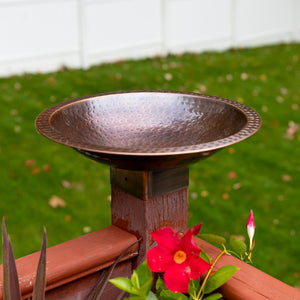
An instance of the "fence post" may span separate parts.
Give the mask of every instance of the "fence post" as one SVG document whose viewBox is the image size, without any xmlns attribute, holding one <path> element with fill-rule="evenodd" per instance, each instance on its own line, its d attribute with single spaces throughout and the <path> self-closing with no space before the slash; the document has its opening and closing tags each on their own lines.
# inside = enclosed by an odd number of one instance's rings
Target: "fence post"
<svg viewBox="0 0 300 300">
<path fill-rule="evenodd" d="M 187 230 L 188 224 L 188 195 L 189 173 L 188 167 L 182 167 L 173 169 L 157 171 L 133 171 L 111 168 L 111 194 L 112 198 L 111 207 L 112 224 L 120 227 L 135 235 L 141 240 L 137 264 L 141 263 L 144 259 L 147 251 L 151 246 L 153 242 L 150 236 L 151 232 L 165 226 L 170 226 L 176 231 L 183 232 Z"/>
</svg>

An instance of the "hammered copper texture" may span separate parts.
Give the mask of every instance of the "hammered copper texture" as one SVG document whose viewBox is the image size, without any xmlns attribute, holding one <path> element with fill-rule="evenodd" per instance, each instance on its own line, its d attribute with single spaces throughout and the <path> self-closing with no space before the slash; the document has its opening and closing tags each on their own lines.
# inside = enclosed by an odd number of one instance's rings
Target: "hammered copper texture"
<svg viewBox="0 0 300 300">
<path fill-rule="evenodd" d="M 69 101 L 53 106 L 39 115 L 36 121 L 36 127 L 40 133 L 57 142 L 74 148 L 92 158 L 108 164 L 127 169 L 153 169 L 157 163 L 160 169 L 172 167 L 195 161 L 211 154 L 216 150 L 238 142 L 252 135 L 259 129 L 261 122 L 260 118 L 256 112 L 242 104 L 229 100 L 211 96 L 189 93 L 146 91 L 125 92 L 102 94 Z M 152 160 L 150 167 L 144 164 L 147 159 Z M 161 160 L 166 159 L 166 167 Z M 170 158 L 174 163 L 167 162 Z M 136 166 L 137 161 L 140 165 Z"/>
</svg>

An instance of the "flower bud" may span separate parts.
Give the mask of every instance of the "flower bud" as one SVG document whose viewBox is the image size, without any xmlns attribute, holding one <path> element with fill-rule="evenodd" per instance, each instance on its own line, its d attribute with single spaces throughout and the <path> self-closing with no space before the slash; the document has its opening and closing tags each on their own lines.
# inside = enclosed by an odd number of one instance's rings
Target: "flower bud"
<svg viewBox="0 0 300 300">
<path fill-rule="evenodd" d="M 253 211 L 251 209 L 247 224 L 247 232 L 249 237 L 250 243 L 250 250 L 251 250 L 253 246 L 254 248 L 253 239 L 255 231 L 255 224 L 253 215 Z"/>
</svg>

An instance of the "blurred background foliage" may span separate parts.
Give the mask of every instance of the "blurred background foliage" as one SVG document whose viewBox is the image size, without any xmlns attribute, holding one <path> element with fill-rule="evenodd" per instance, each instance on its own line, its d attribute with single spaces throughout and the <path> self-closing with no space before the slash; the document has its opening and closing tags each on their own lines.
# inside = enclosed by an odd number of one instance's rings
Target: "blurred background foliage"
<svg viewBox="0 0 300 300">
<path fill-rule="evenodd" d="M 43 109 L 65 100 L 103 92 L 127 90 L 165 90 L 195 92 L 214 95 L 238 101 L 252 107 L 261 115 L 263 122 L 261 130 L 248 140 L 223 150 L 206 160 L 190 167 L 190 226 L 203 221 L 202 233 L 217 233 L 226 237 L 231 235 L 246 236 L 246 223 L 250 209 L 253 209 L 256 225 L 256 246 L 254 250 L 254 265 L 266 272 L 293 286 L 300 286 L 300 163 L 299 159 L 300 123 L 299 107 L 300 103 L 300 44 L 285 44 L 258 48 L 229 50 L 224 52 L 191 53 L 139 60 L 123 61 L 93 67 L 86 70 L 73 70 L 62 67 L 58 72 L 47 74 L 27 74 L 0 79 L 0 136 L 0 213 L 5 217 L 8 231 L 11 237 L 16 258 L 39 250 L 44 226 L 47 230 L 49 247 L 109 225 L 110 221 L 110 198 L 109 167 L 94 162 L 80 155 L 73 150 L 48 140 L 37 133 L 34 124 L 35 118 Z"/>
</svg>

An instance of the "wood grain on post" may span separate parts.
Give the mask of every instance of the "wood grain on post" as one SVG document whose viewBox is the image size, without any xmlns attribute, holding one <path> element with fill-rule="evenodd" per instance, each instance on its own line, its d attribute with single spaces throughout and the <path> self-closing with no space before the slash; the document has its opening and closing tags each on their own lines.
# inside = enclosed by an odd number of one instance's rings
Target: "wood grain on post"
<svg viewBox="0 0 300 300">
<path fill-rule="evenodd" d="M 153 242 L 150 236 L 150 233 L 162 227 L 169 226 L 176 231 L 185 232 L 188 227 L 188 188 L 189 170 L 185 166 L 184 168 L 179 168 L 161 171 L 131 171 L 111 168 L 111 191 L 112 201 L 111 206 L 112 224 L 120 227 L 134 234 L 141 240 L 137 265 L 143 261 L 148 250 Z"/>
</svg>

